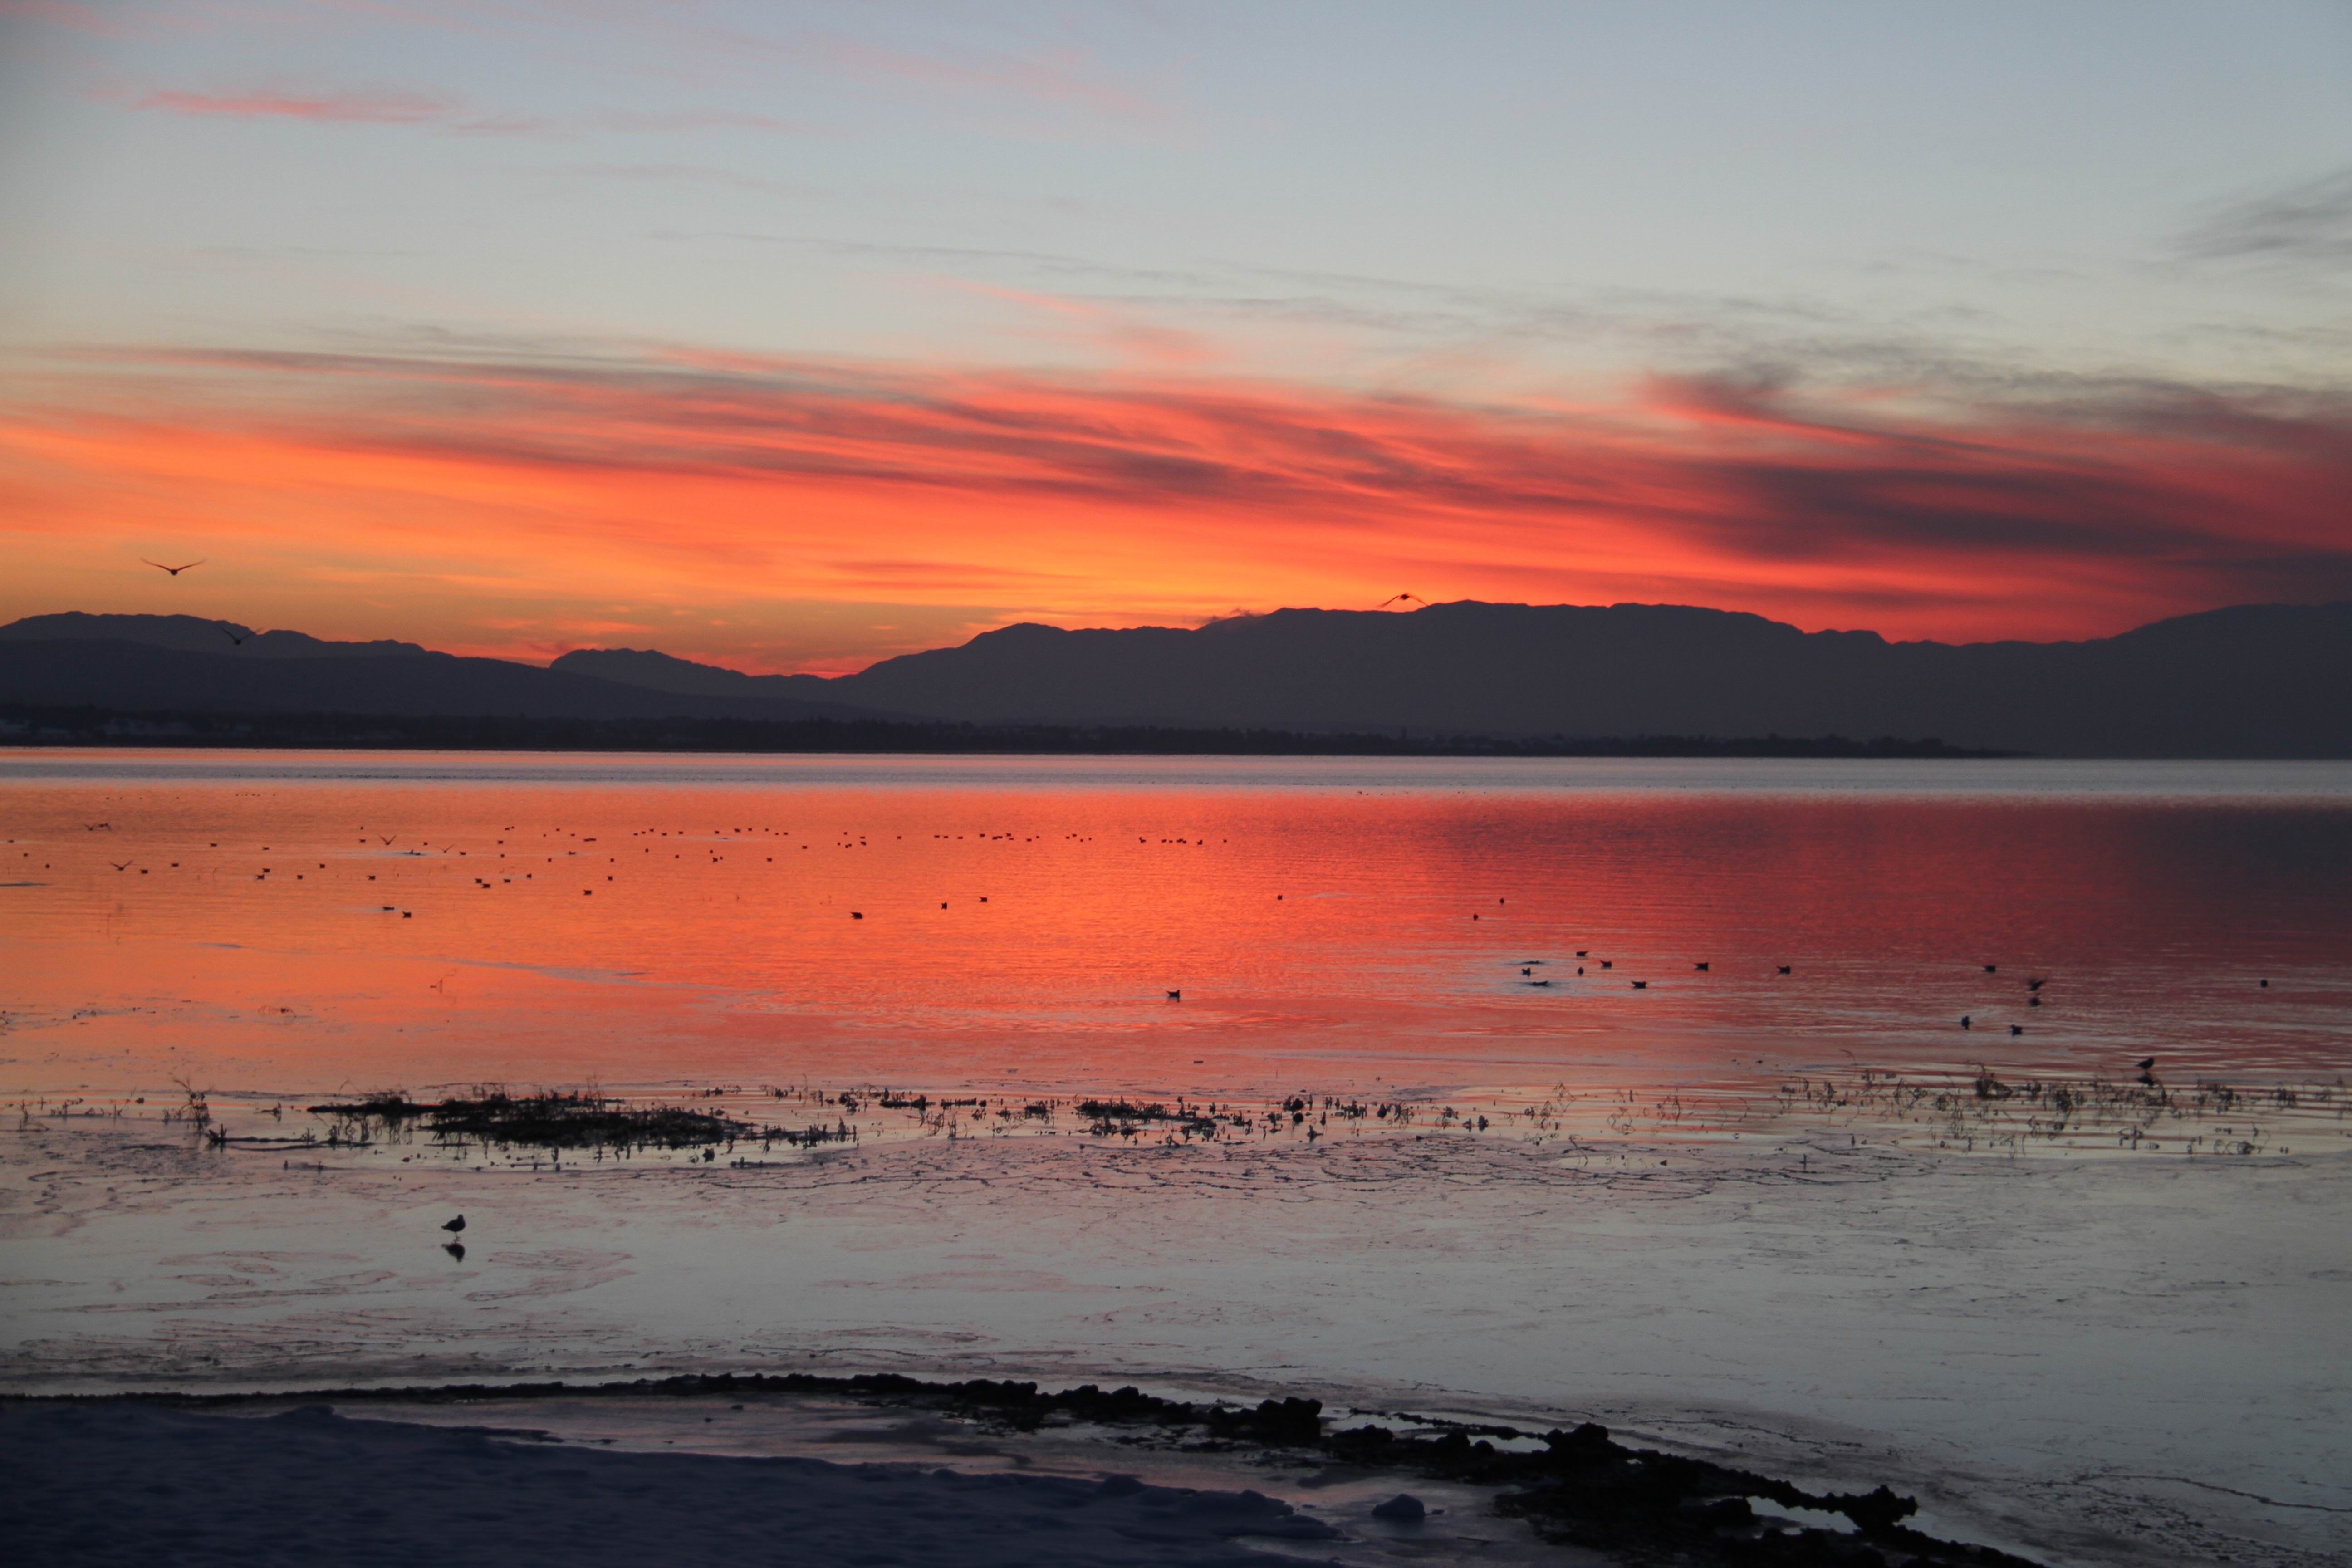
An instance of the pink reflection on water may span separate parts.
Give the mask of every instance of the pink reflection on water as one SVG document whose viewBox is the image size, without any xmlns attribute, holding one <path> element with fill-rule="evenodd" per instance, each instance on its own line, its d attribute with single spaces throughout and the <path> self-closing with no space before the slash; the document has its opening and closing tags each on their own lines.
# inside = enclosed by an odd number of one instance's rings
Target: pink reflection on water
<svg viewBox="0 0 2352 1568">
<path fill-rule="evenodd" d="M 369 779 L 351 758 L 299 777 L 247 756 L 215 775 L 146 776 L 98 757 L 85 777 L 7 780 L 0 898 L 10 1090 L 160 1084 L 173 1077 L 290 1092 L 432 1083 L 908 1082 L 1244 1092 L 1596 1081 L 1761 1081 L 1809 1065 L 2121 1071 L 2153 1053 L 2171 1070 L 2328 1077 L 2341 1070 L 2352 985 L 2352 801 L 2337 798 L 1739 788 L 1565 788 L 1549 773 L 1286 764 L 1229 780 L 1182 767 L 998 760 L 949 781 L 913 764 L 879 781 L 793 758 L 716 775 L 688 759 L 530 759 L 508 776 Z"/>
</svg>

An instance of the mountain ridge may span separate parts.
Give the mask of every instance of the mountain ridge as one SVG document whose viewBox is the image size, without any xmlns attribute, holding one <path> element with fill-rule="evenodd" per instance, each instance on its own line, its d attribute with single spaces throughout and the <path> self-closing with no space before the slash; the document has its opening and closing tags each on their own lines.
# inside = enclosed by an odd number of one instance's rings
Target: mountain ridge
<svg viewBox="0 0 2352 1568">
<path fill-rule="evenodd" d="M 1463 601 L 1398 613 L 1290 608 L 1188 628 L 1066 629 L 1024 622 L 839 677 L 748 675 L 647 649 L 579 649 L 541 668 L 438 654 L 404 643 L 332 644 L 286 631 L 203 652 L 199 629 L 231 644 L 219 624 L 190 617 L 37 616 L 0 629 L 0 700 L 221 710 L 243 700 L 258 710 L 798 719 L 830 717 L 996 725 L 1049 724 L 1513 737 L 1886 736 L 2053 755 L 2352 757 L 2352 602 L 2229 606 L 2157 621 L 2114 637 L 2060 642 L 1895 643 L 1868 630 L 1805 631 L 1751 613 L 1670 605 L 1524 605 Z M 143 628 L 177 655 L 164 669 L 121 637 Z"/>
</svg>

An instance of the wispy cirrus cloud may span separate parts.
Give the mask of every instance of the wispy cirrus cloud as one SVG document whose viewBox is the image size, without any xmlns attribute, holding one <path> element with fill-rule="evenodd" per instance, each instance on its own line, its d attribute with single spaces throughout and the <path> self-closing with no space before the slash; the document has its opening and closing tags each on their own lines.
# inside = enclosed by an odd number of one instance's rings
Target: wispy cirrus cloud
<svg viewBox="0 0 2352 1568">
<path fill-rule="evenodd" d="M 1025 52 L 948 46 L 926 51 L 887 47 L 871 41 L 830 34 L 803 33 L 791 47 L 841 68 L 917 87 L 1020 103 L 1076 109 L 1098 117 L 1157 123 L 1174 118 L 1169 106 L 1131 82 L 1120 80 L 1084 51 L 1067 47 Z"/>
<path fill-rule="evenodd" d="M 315 90 L 262 88 L 214 92 L 162 89 L 131 99 L 132 108 L 198 118 L 296 121 L 325 124 L 417 126 L 466 134 L 656 135 L 719 132 L 748 132 L 774 134 L 809 134 L 815 124 L 757 112 L 718 110 L 598 110 L 565 116 L 530 115 L 479 110 L 455 97 L 403 90 L 335 89 Z"/>
<path fill-rule="evenodd" d="M 2085 636 L 2220 603 L 2352 595 L 2352 402 L 2320 395 L 2083 381 L 1931 401 L 1916 387 L 1817 388 L 1792 369 L 1658 378 L 1609 401 L 1484 402 L 1144 371 L 1088 376 L 913 364 L 877 365 L 685 350 L 524 355 L 488 349 L 418 354 L 163 351 L 61 361 L 0 440 L 0 477 L 23 500 L 14 530 L 26 542 L 134 528 L 142 512 L 211 519 L 201 537 L 266 561 L 333 539 L 345 552 L 402 565 L 433 560 L 460 602 L 477 583 L 541 577 L 564 599 L 651 592 L 722 598 L 771 581 L 806 599 L 949 600 L 1072 624 L 1196 618 L 1244 605 L 1373 603 L 1404 584 L 1426 598 L 1691 601 L 1912 637 Z"/>
<path fill-rule="evenodd" d="M 2182 235 L 2179 248 L 2189 257 L 2200 259 L 2253 259 L 2338 266 L 2352 262 L 2352 167 L 2226 205 Z"/>
<path fill-rule="evenodd" d="M 417 124 L 444 120 L 454 111 L 448 101 L 418 94 L 393 92 L 305 92 L 257 89 L 239 92 L 206 93 L 180 90 L 152 91 L 134 100 L 134 107 L 195 117 L 238 119 L 284 119 L 324 122 L 373 124 Z"/>
</svg>

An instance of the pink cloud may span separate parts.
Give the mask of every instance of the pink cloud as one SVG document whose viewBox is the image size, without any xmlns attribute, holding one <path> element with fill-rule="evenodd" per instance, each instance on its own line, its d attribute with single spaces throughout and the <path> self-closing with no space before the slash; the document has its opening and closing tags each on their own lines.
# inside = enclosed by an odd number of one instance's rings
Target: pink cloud
<svg viewBox="0 0 2352 1568">
<path fill-rule="evenodd" d="M 179 90 L 155 91 L 138 100 L 135 107 L 200 117 L 282 119 L 326 122 L 383 124 L 415 124 L 436 121 L 449 113 L 451 106 L 441 100 L 416 94 L 347 92 L 305 93 L 265 89 L 228 94 L 207 94 Z"/>
<path fill-rule="evenodd" d="M 809 37 L 803 47 L 846 68 L 931 88 L 1003 98 L 1030 103 L 1074 107 L 1115 119 L 1160 122 L 1171 117 L 1166 107 L 1138 90 L 1114 80 L 1081 51 L 1065 48 L 1027 55 L 963 48 L 921 53 L 879 47 L 861 40 L 819 35 Z"/>
<path fill-rule="evenodd" d="M 112 356 L 138 374 L 121 379 L 94 361 L 59 377 L 16 425 L 23 532 L 72 538 L 139 505 L 214 508 L 222 539 L 276 517 L 258 551 L 330 536 L 401 559 L 428 532 L 452 582 L 562 564 L 587 595 L 665 581 L 687 603 L 772 579 L 812 599 L 977 599 L 1064 621 L 1216 614 L 1235 604 L 1370 604 L 1404 585 L 1427 598 L 1699 602 L 1906 637 L 2088 636 L 2222 603 L 2351 595 L 2352 408 L 2167 387 L 2091 385 L 1899 415 L 1890 395 L 1814 395 L 1730 379 L 1663 382 L 1604 407 L 1505 405 L 1144 371 L 1093 377 L 910 363 L 881 366 L 682 351 L 656 358 L 520 359 L 180 352 Z"/>
</svg>

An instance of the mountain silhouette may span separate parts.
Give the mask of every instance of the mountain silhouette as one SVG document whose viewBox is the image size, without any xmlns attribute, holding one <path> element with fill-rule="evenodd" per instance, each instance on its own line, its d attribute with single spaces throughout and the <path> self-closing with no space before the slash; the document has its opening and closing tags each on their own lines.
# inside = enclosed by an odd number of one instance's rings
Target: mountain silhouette
<svg viewBox="0 0 2352 1568">
<path fill-rule="evenodd" d="M 746 677 L 631 649 L 568 653 L 553 668 L 673 690 L 751 690 L 960 721 L 1156 724 L 1524 736 L 1898 736 L 2055 755 L 2352 757 L 2352 604 L 2239 606 L 2160 621 L 2115 637 L 2075 642 L 1891 643 L 1872 631 L 1808 633 L 1754 615 L 1675 605 L 1539 606 L 1460 602 L 1399 613 L 1288 609 L 1185 629 L 1067 630 L 1026 623 L 986 633 L 961 646 L 895 658 L 844 678 Z"/>
<path fill-rule="evenodd" d="M 78 612 L 31 617 L 0 627 L 0 701 L 46 707 L 87 707 L 126 712 L 343 713 L 373 715 L 609 719 L 702 718 L 782 721 L 877 718 L 835 700 L 760 696 L 684 696 L 503 660 L 447 655 L 397 641 L 330 642 L 289 630 L 255 634 L 240 625 L 184 616 L 87 615 Z"/>
<path fill-rule="evenodd" d="M 1537 606 L 1461 602 L 1396 613 L 1288 609 L 1185 628 L 1074 630 L 1022 624 L 841 677 L 751 676 L 644 649 L 579 649 L 545 668 L 433 653 L 408 643 L 329 643 L 293 632 L 259 633 L 187 616 L 44 615 L 0 627 L 0 701 L 127 711 L 291 712 L 593 719 L 919 720 L 980 724 L 1073 724 L 1521 737 L 1892 737 L 2066 756 L 2352 757 L 2352 604 L 2239 606 L 2160 621 L 2117 637 L 2075 642 L 1893 643 L 1872 632 L 1806 632 L 1752 615 L 1678 605 Z"/>
<path fill-rule="evenodd" d="M 26 617 L 0 628 L 0 642 L 74 641 L 121 641 L 207 655 L 234 651 L 242 659 L 426 656 L 429 651 L 419 645 L 386 639 L 362 643 L 325 641 L 296 631 L 276 630 L 259 634 L 238 623 L 180 615 L 93 614 L 76 611 Z"/>
</svg>

